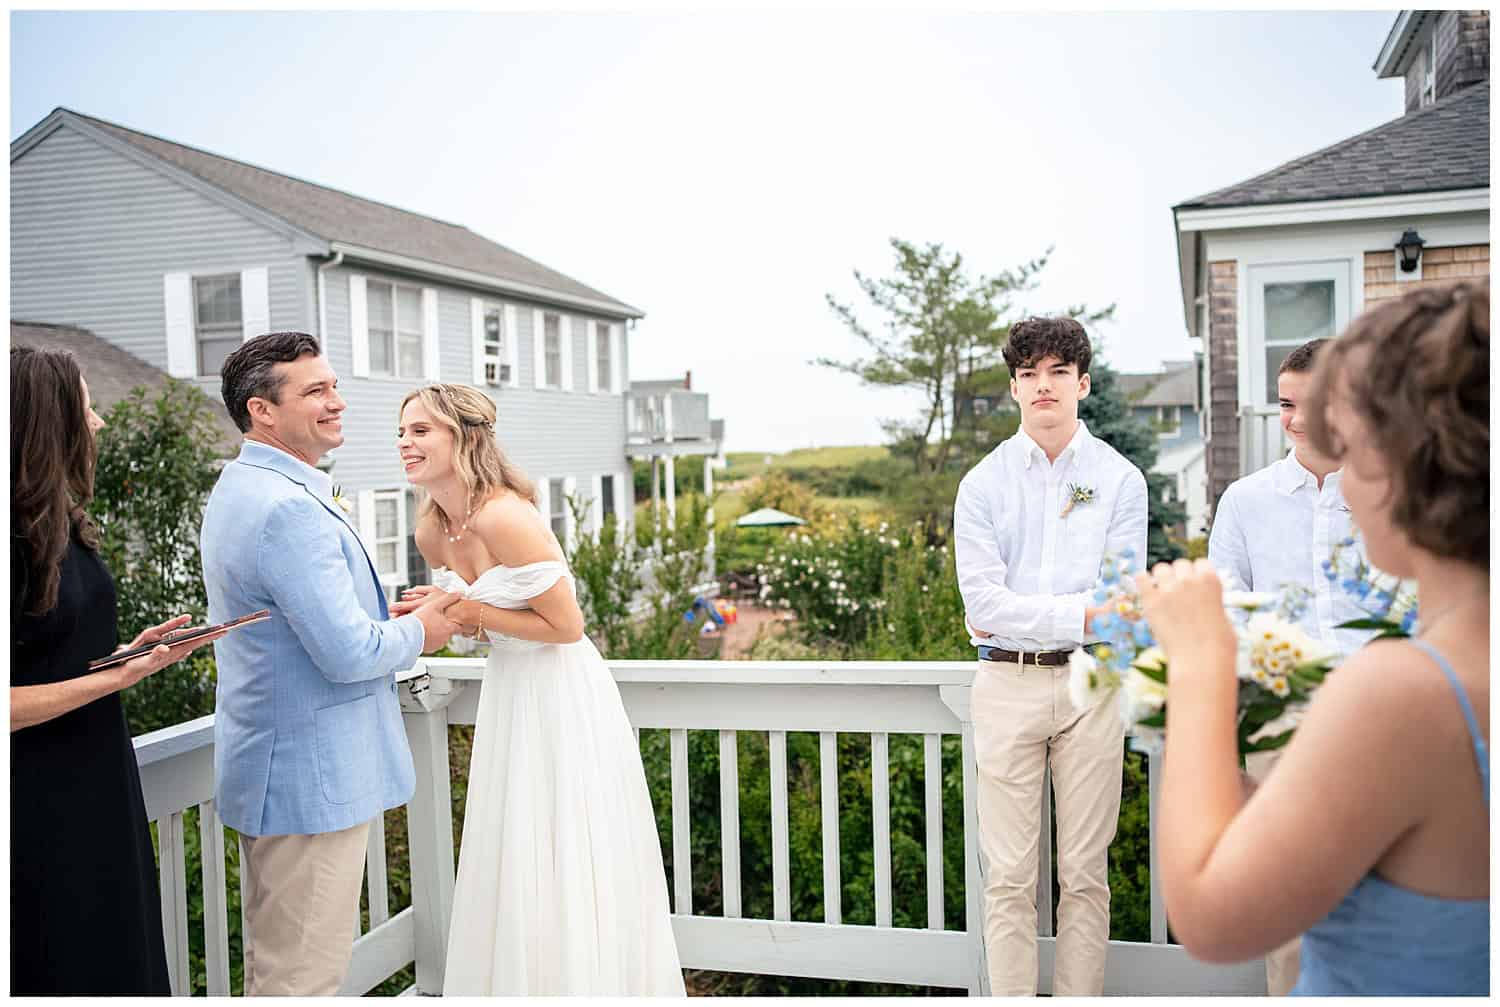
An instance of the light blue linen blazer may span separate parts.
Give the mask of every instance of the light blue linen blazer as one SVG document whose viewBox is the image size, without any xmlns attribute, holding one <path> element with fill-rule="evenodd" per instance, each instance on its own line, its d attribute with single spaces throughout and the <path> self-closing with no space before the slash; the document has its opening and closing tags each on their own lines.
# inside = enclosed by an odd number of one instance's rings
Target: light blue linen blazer
<svg viewBox="0 0 1500 1007">
<path fill-rule="evenodd" d="M 272 619 L 236 629 L 214 644 L 218 676 L 215 720 L 214 797 L 223 823 L 248 836 L 324 833 L 349 828 L 408 801 L 414 792 L 415 773 L 396 693 L 395 673 L 412 665 L 422 650 L 423 628 L 414 615 L 391 620 L 376 572 L 358 534 L 332 498 L 330 477 L 283 451 L 247 440 L 237 458 L 226 465 L 208 501 L 201 532 L 201 555 L 212 623 L 270 608 Z"/>
</svg>

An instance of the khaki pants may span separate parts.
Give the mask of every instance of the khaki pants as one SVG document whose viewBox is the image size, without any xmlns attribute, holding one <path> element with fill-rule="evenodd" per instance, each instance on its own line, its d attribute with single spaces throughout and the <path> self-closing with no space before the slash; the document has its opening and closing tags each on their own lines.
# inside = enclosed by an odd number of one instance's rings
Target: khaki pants
<svg viewBox="0 0 1500 1007">
<path fill-rule="evenodd" d="M 1053 995 L 1102 995 L 1109 931 L 1108 849 L 1117 829 L 1122 786 L 1123 732 L 1114 705 L 1105 702 L 1081 714 L 1072 707 L 1067 690 L 1068 668 L 980 661 L 972 696 L 979 788 L 976 796 L 984 890 L 984 940 L 992 995 L 1035 995 L 1038 983 L 1036 890 L 1038 873 L 1043 771 L 1050 763 L 1057 814 L 1059 900 Z"/>
<path fill-rule="evenodd" d="M 337 832 L 310 835 L 240 836 L 245 939 L 245 995 L 329 996 L 337 994 L 349 968 L 369 832 L 369 822 Z"/>
<path fill-rule="evenodd" d="M 1265 958 L 1268 992 L 1270 996 L 1287 996 L 1298 979 L 1300 971 L 1300 936 L 1266 954 Z M 1264 782 L 1279 759 L 1280 751 L 1250 753 L 1246 758 L 1246 773 L 1258 784 Z"/>
</svg>

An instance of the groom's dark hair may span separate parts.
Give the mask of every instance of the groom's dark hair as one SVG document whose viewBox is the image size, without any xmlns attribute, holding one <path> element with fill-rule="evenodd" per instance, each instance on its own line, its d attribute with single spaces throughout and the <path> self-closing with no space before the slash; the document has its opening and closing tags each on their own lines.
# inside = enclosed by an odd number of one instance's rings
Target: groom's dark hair
<svg viewBox="0 0 1500 1007">
<path fill-rule="evenodd" d="M 1002 353 L 1007 366 L 1013 375 L 1022 367 L 1033 367 L 1048 357 L 1056 357 L 1064 364 L 1076 364 L 1080 378 L 1088 373 L 1092 355 L 1091 342 L 1082 324 L 1072 317 L 1029 317 L 1014 323 L 1011 327 Z"/>
<path fill-rule="evenodd" d="M 254 397 L 264 398 L 279 405 L 279 393 L 286 376 L 276 373 L 275 364 L 295 361 L 305 355 L 321 355 L 320 344 L 314 336 L 304 332 L 285 331 L 265 334 L 251 339 L 229 354 L 221 369 L 221 394 L 227 410 L 241 432 L 247 432 L 252 428 L 247 402 Z"/>
</svg>

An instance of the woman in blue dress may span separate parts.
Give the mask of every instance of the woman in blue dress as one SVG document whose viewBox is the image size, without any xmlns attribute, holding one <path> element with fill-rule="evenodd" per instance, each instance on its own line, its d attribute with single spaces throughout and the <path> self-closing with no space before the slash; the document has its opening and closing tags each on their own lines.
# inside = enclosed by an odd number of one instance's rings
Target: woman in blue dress
<svg viewBox="0 0 1500 1007">
<path fill-rule="evenodd" d="M 1293 995 L 1485 995 L 1489 988 L 1488 810 L 1489 604 L 1489 293 L 1487 279 L 1414 292 L 1364 314 L 1324 350 L 1315 373 L 1310 434 L 1319 450 L 1343 460 L 1342 490 L 1375 567 L 1417 581 L 1422 615 L 1415 638 L 1373 642 L 1348 660 L 1317 693 L 1275 772 L 1248 798 L 1240 789 L 1235 740 L 1235 638 L 1222 609 L 1219 579 L 1205 561 L 1161 564 L 1139 580 L 1147 618 L 1170 660 L 1169 711 L 1159 830 L 1164 899 L 1174 934 L 1196 958 L 1222 963 L 1253 959 L 1302 933 L 1301 976 Z"/>
</svg>

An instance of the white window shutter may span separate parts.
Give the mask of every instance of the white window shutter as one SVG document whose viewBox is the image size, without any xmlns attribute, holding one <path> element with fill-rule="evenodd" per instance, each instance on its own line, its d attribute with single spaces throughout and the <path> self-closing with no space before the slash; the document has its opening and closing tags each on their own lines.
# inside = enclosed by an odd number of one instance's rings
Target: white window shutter
<svg viewBox="0 0 1500 1007">
<path fill-rule="evenodd" d="M 375 541 L 376 522 L 375 517 L 375 493 L 370 490 L 362 490 L 357 493 L 357 508 L 358 530 L 366 550 L 373 560 L 376 556 Z"/>
<path fill-rule="evenodd" d="M 545 313 L 538 309 L 533 311 L 533 323 L 532 327 L 534 356 L 534 387 L 539 389 L 546 387 L 546 369 L 545 332 Z"/>
<path fill-rule="evenodd" d="M 357 377 L 368 377 L 370 372 L 369 357 L 368 309 L 367 302 L 366 279 L 363 275 L 351 275 L 349 281 L 349 311 L 353 374 Z"/>
<path fill-rule="evenodd" d="M 241 271 L 242 341 L 246 341 L 271 331 L 268 269 L 264 267 L 255 267 Z"/>
<path fill-rule="evenodd" d="M 518 352 L 518 344 L 519 340 L 516 309 L 514 305 L 506 304 L 503 311 L 503 320 L 504 326 L 502 336 L 503 344 L 509 369 L 509 380 L 505 383 L 510 387 L 518 387 L 519 383 Z"/>
<path fill-rule="evenodd" d="M 471 314 L 471 338 L 473 358 L 472 383 L 479 387 L 483 387 L 485 383 L 484 301 L 479 298 L 470 298 Z"/>
<path fill-rule="evenodd" d="M 591 515 L 592 526 L 590 530 L 596 535 L 602 530 L 604 517 L 603 500 L 603 475 L 596 475 L 592 477 L 593 486 L 592 490 Z"/>
<path fill-rule="evenodd" d="M 435 288 L 425 287 L 421 289 L 423 334 L 423 367 L 425 380 L 432 382 L 440 381 L 439 326 L 438 296 Z"/>
<path fill-rule="evenodd" d="M 590 393 L 596 393 L 600 390 L 598 386 L 597 324 L 594 320 L 586 319 L 584 323 L 585 333 L 586 367 L 587 388 Z"/>
<path fill-rule="evenodd" d="M 403 534 L 403 540 L 397 549 L 396 583 L 409 586 L 408 549 L 405 539 L 409 537 L 405 534 L 405 530 L 408 526 L 407 509 L 407 492 L 398 492 L 396 496 L 398 513 L 398 528 Z"/>
<path fill-rule="evenodd" d="M 192 300 L 192 276 L 187 273 L 170 273 L 164 275 L 164 314 L 167 343 L 167 371 L 172 377 L 189 378 L 196 376 L 197 359 Z"/>
<path fill-rule="evenodd" d="M 564 478 L 563 492 L 565 499 L 563 507 L 565 536 L 562 544 L 565 550 L 569 549 L 574 541 L 577 530 L 574 525 L 574 519 L 570 502 L 572 497 L 576 494 L 576 477 L 569 476 Z"/>
<path fill-rule="evenodd" d="M 574 336 L 571 317 L 567 315 L 560 315 L 559 319 L 561 375 L 561 389 L 566 390 L 573 390 L 573 348 Z"/>
<path fill-rule="evenodd" d="M 625 372 L 624 367 L 624 326 L 620 323 L 612 323 L 610 327 L 611 351 L 610 357 L 611 371 L 611 386 L 610 391 L 614 393 L 623 393 L 624 389 L 623 377 Z"/>
</svg>

